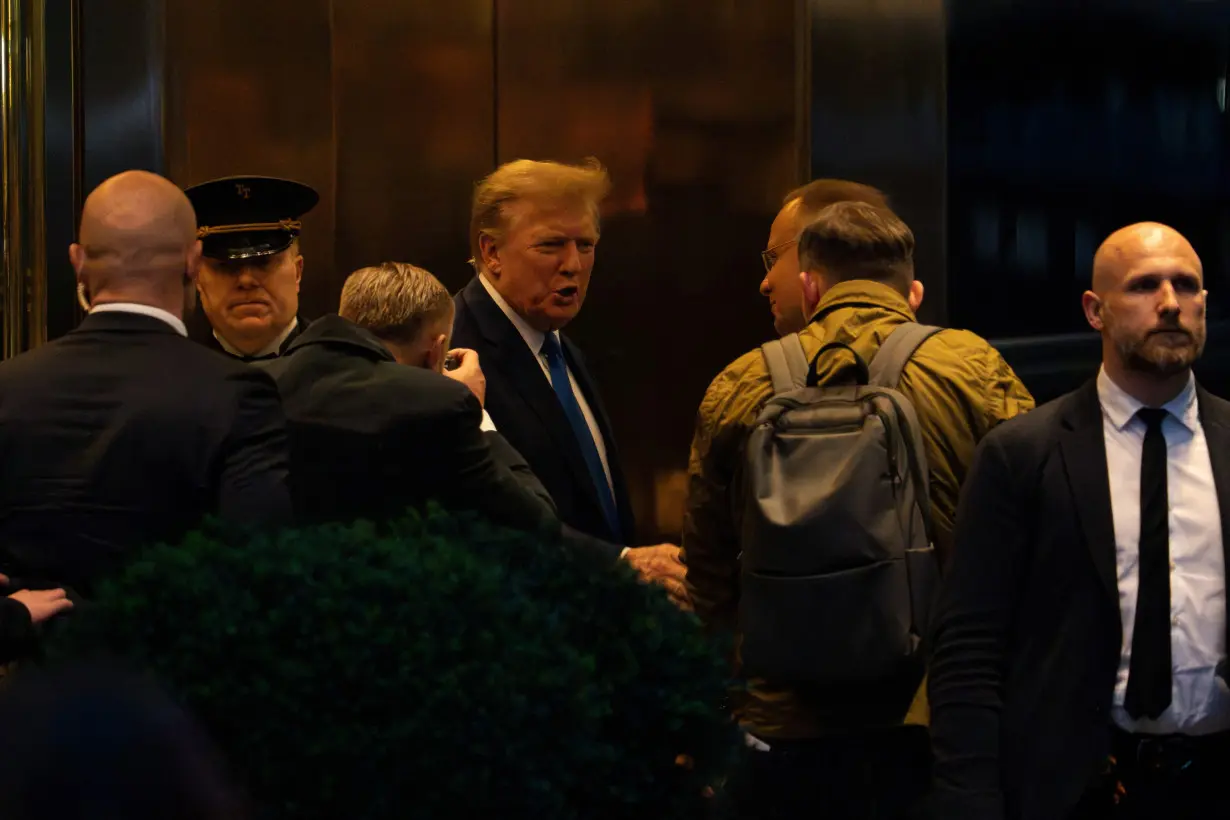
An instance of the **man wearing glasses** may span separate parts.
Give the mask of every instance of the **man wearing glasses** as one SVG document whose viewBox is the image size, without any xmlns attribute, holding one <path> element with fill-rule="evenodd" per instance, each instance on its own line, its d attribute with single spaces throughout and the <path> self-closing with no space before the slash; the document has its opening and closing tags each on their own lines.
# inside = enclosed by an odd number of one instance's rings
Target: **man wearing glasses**
<svg viewBox="0 0 1230 820">
<path fill-rule="evenodd" d="M 862 202 L 878 208 L 889 209 L 889 204 L 884 194 L 875 188 L 855 182 L 833 179 L 818 179 L 792 191 L 784 198 L 782 207 L 772 224 L 766 249 L 761 252 L 766 274 L 760 285 L 760 293 L 769 299 L 776 331 L 781 336 L 800 331 L 807 325 L 802 305 L 801 273 L 797 251 L 797 241 L 800 234 L 826 207 L 841 201 Z M 911 309 L 916 311 L 922 299 L 920 290 L 917 300 L 911 297 Z"/>
<path fill-rule="evenodd" d="M 737 681 L 729 703 L 753 750 L 725 790 L 741 817 L 834 817 L 897 820 L 928 786 L 930 749 L 927 710 L 919 668 L 854 686 L 817 686 L 805 681 L 745 677 L 736 657 Z M 823 386 L 847 383 L 855 370 L 852 353 L 870 363 L 885 338 L 914 317 L 924 291 L 914 274 L 914 235 L 887 207 L 844 199 L 808 217 L 809 194 L 833 184 L 814 184 L 788 200 L 774 227 L 765 254 L 769 271 L 762 289 L 772 299 L 778 332 L 799 332 L 797 340 Z M 750 486 L 745 466 L 748 442 L 775 390 L 761 350 L 755 349 L 731 363 L 711 382 L 698 412 L 690 460 L 682 545 L 688 595 L 701 622 L 715 631 L 734 635 L 737 648 L 748 616 L 741 598 L 743 527 Z M 903 369 L 897 387 L 915 408 L 925 451 L 935 550 L 942 560 L 947 560 L 959 490 L 979 440 L 999 423 L 1033 407 L 1033 399 L 996 349 L 968 330 L 939 330 L 921 343 Z M 865 620 L 808 624 L 815 632 L 852 629 L 875 635 L 876 622 Z M 791 624 L 796 615 L 785 603 L 765 617 Z M 835 341 L 850 349 L 822 357 L 823 347 Z M 799 219 L 807 220 L 800 235 L 792 226 Z"/>
</svg>

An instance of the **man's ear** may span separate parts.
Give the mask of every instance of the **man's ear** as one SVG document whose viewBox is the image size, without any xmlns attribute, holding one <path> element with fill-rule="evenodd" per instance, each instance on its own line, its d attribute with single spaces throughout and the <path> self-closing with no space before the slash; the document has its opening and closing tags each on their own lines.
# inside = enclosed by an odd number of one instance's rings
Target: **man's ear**
<svg viewBox="0 0 1230 820">
<path fill-rule="evenodd" d="M 1082 294 L 1081 305 L 1088 323 L 1094 330 L 1102 331 L 1104 327 L 1102 312 L 1103 305 L 1099 297 L 1091 291 L 1087 291 Z"/>
<path fill-rule="evenodd" d="M 71 243 L 69 250 L 69 256 L 71 265 L 80 278 L 86 259 L 86 255 L 83 247 L 77 243 Z"/>
<path fill-rule="evenodd" d="M 482 232 L 479 236 L 479 246 L 481 267 L 495 275 L 499 276 L 501 265 L 498 246 L 494 238 L 488 234 Z"/>
<path fill-rule="evenodd" d="M 804 319 L 811 318 L 823 295 L 822 289 L 817 275 L 802 270 L 799 275 L 802 289 Z"/>
<path fill-rule="evenodd" d="M 914 279 L 910 285 L 907 300 L 911 311 L 916 314 L 923 302 L 925 295 L 925 287 L 921 281 Z"/>
<path fill-rule="evenodd" d="M 202 244 L 200 240 L 196 240 L 187 253 L 185 273 L 186 278 L 191 282 L 195 283 L 198 278 L 202 257 Z"/>
<path fill-rule="evenodd" d="M 446 334 L 439 334 L 433 341 L 426 352 L 425 359 L 425 366 L 429 369 L 437 372 L 442 373 L 444 369 L 445 360 L 447 355 L 448 337 Z"/>
</svg>

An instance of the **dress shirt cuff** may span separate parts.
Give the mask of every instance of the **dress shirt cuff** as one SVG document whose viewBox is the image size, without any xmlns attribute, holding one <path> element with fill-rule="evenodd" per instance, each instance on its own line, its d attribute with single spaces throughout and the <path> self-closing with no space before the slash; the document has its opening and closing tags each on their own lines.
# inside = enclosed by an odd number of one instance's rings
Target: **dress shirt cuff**
<svg viewBox="0 0 1230 820">
<path fill-rule="evenodd" d="M 619 556 L 621 560 L 626 556 L 630 548 L 625 546 L 622 550 Z"/>
<path fill-rule="evenodd" d="M 480 426 L 480 430 L 486 432 L 496 432 L 497 428 L 485 408 L 482 411 L 482 420 Z"/>
</svg>

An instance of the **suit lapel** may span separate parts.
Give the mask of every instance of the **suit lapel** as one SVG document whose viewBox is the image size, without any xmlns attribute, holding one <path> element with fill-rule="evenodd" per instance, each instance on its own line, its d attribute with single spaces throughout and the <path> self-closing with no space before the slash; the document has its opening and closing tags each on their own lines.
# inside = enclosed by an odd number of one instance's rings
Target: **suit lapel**
<svg viewBox="0 0 1230 820">
<path fill-rule="evenodd" d="M 280 356 L 285 354 L 294 342 L 308 328 L 309 323 L 305 321 L 301 315 L 296 315 L 296 325 L 279 346 L 278 355 Z"/>
<path fill-rule="evenodd" d="M 1209 394 L 1197 385 L 1197 393 L 1200 421 L 1206 440 L 1218 500 L 1225 569 L 1230 576 L 1230 417 L 1227 413 L 1225 403 Z M 1230 678 L 1226 668 L 1219 667 L 1218 674 L 1224 679 Z M 1230 632 L 1230 610 L 1228 612 L 1228 632 Z"/>
<path fill-rule="evenodd" d="M 479 331 L 494 347 L 496 368 L 507 375 L 514 388 L 538 418 L 572 472 L 576 485 L 586 489 L 586 494 L 599 511 L 601 506 L 587 466 L 570 424 L 551 385 L 536 358 L 517 329 L 486 291 L 476 276 L 462 292 Z M 582 367 L 572 371 L 580 386 Z M 589 400 L 589 389 L 583 386 L 584 390 Z"/>
<path fill-rule="evenodd" d="M 1071 396 L 1063 423 L 1065 428 L 1060 439 L 1060 449 L 1067 477 L 1084 538 L 1099 578 L 1112 601 L 1118 606 L 1118 593 L 1116 563 L 1116 549 L 1101 409 L 1095 381 L 1091 380 Z"/>
</svg>

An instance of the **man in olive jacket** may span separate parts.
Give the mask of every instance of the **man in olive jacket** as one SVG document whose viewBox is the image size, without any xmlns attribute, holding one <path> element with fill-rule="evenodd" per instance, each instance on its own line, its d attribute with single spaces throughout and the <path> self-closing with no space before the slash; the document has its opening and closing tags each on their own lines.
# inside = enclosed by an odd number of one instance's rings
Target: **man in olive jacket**
<svg viewBox="0 0 1230 820">
<path fill-rule="evenodd" d="M 925 701 L 916 697 L 922 680 L 887 681 L 873 691 L 800 691 L 765 680 L 748 680 L 745 691 L 732 692 L 732 707 L 753 748 L 746 768 L 730 785 L 731 796 L 742 814 L 771 817 L 811 816 L 896 817 L 926 789 L 929 771 L 928 737 L 925 725 Z M 914 320 L 924 288 L 913 276 L 914 235 L 891 211 L 865 203 L 841 202 L 824 209 L 798 238 L 805 313 L 810 320 L 799 336 L 810 361 L 826 342 L 845 342 L 865 361 L 870 361 L 885 338 L 900 324 Z M 743 448 L 761 410 L 773 394 L 771 380 L 759 349 L 737 359 L 712 381 L 700 407 L 689 464 L 689 488 L 682 547 L 687 567 L 687 587 L 697 615 L 711 628 L 738 633 Z M 937 553 L 946 561 L 960 487 L 978 441 L 998 423 L 1033 407 L 1033 399 L 1003 358 L 983 339 L 968 331 L 943 330 L 925 340 L 904 368 L 899 388 L 912 402 L 919 416 L 930 473 L 929 484 Z M 827 355 L 818 362 L 819 384 L 844 381 L 855 362 L 847 355 Z M 849 628 L 848 624 L 815 624 L 816 630 Z M 793 238 L 770 234 L 770 248 Z"/>
</svg>

